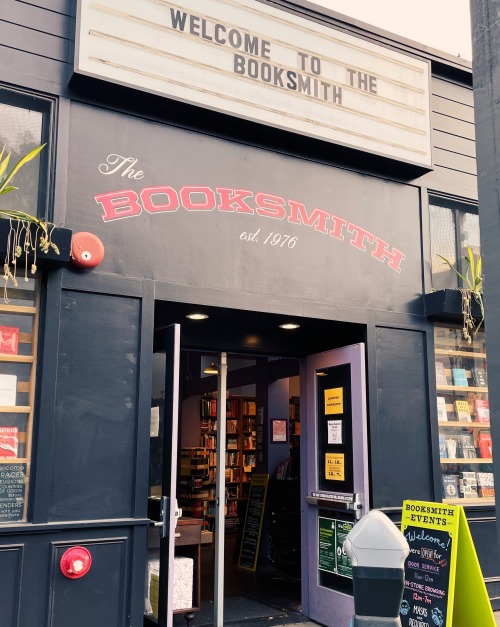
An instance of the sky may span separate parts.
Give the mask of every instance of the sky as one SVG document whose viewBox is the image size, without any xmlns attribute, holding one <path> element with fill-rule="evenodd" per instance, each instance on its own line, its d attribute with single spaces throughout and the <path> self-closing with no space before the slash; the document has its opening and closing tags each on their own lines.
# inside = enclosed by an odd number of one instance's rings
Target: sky
<svg viewBox="0 0 500 627">
<path fill-rule="evenodd" d="M 413 40 L 468 60 L 472 60 L 471 44 L 469 0 L 312 0 L 314 3 Z"/>
</svg>

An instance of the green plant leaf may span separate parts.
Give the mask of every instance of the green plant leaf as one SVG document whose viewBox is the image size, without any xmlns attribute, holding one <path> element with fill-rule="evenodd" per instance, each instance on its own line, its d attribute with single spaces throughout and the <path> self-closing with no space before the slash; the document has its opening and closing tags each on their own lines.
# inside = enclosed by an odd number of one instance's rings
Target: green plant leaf
<svg viewBox="0 0 500 627">
<path fill-rule="evenodd" d="M 8 186 L 6 187 L 1 189 L 0 191 L 0 195 L 2 195 L 14 190 L 18 189 L 17 187 L 13 186 Z"/>
<path fill-rule="evenodd" d="M 461 278 L 464 283 L 469 283 L 469 282 L 468 278 L 457 271 L 453 266 L 449 260 L 442 256 L 438 254 L 437 256 L 441 258 L 457 275 Z"/>
<path fill-rule="evenodd" d="M 42 144 L 28 153 L 19 160 L 9 173 L 8 173 L 0 186 L 0 193 L 6 193 L 4 190 L 9 182 L 19 170 L 23 166 L 37 156 L 45 146 L 47 144 Z"/>
<path fill-rule="evenodd" d="M 3 176 L 8 166 L 10 160 L 11 154 L 12 153 L 8 153 L 4 159 L 3 156 L 5 150 L 5 146 L 4 146 L 1 153 L 0 154 L 0 159 L 2 159 L 0 163 L 0 181 Z"/>
</svg>

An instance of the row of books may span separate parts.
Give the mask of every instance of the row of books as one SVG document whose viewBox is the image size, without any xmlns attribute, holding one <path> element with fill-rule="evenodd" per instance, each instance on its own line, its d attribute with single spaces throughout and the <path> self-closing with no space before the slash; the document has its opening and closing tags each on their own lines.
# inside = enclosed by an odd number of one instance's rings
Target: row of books
<svg viewBox="0 0 500 627">
<path fill-rule="evenodd" d="M 457 474 L 448 474 L 442 475 L 442 484 L 443 498 L 492 498 L 495 496 L 494 485 L 494 475 L 490 472 L 479 472 L 465 471 Z"/>
<path fill-rule="evenodd" d="M 479 457 L 483 459 L 492 459 L 492 441 L 490 433 L 477 433 L 477 448 L 473 434 L 467 433 L 455 435 L 446 435 L 440 432 L 439 437 L 439 450 L 441 459 L 477 459 L 479 450 Z"/>
<path fill-rule="evenodd" d="M 450 418 L 448 415 L 446 400 L 443 396 L 437 396 L 437 405 L 438 421 L 442 422 L 455 419 L 459 421 L 467 422 L 471 422 L 472 420 L 471 406 L 467 400 L 455 400 L 453 405 L 455 416 Z M 474 399 L 473 404 L 473 409 L 475 422 L 490 422 L 490 417 L 489 402 L 485 399 Z"/>
<path fill-rule="evenodd" d="M 436 380 L 437 386 L 446 385 L 452 385 L 460 387 L 469 387 L 469 379 L 465 368 L 450 368 L 451 378 L 447 376 L 447 372 L 443 363 L 437 360 L 436 365 Z M 470 371 L 472 380 L 473 386 L 478 387 L 487 387 L 487 377 L 485 368 L 473 366 Z"/>
<path fill-rule="evenodd" d="M 202 417 L 217 417 L 217 399 L 201 399 L 200 413 Z M 234 418 L 239 416 L 239 399 L 226 399 L 226 418 Z"/>
</svg>

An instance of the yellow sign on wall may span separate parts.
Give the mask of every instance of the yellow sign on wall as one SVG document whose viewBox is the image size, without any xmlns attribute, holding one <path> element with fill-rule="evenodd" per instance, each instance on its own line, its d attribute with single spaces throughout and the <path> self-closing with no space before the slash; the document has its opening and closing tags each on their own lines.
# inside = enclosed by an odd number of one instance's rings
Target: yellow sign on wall
<svg viewBox="0 0 500 627">
<path fill-rule="evenodd" d="M 328 389 L 324 390 L 325 408 L 325 415 L 339 414 L 343 414 L 343 387 Z"/>
<path fill-rule="evenodd" d="M 345 481 L 345 455 L 342 453 L 325 453 L 325 480 Z"/>
<path fill-rule="evenodd" d="M 405 584 L 400 613 L 402 627 L 424 624 L 435 625 L 442 627 L 495 627 L 495 620 L 468 524 L 463 507 L 444 503 L 413 501 L 404 501 L 401 525 L 401 530 L 408 542 L 410 550 L 405 566 Z"/>
</svg>

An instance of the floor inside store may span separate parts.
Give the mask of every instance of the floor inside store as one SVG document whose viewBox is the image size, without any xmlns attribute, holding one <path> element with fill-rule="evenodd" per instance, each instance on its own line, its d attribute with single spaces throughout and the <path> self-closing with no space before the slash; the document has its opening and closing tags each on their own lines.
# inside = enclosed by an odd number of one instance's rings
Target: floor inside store
<svg viewBox="0 0 500 627">
<path fill-rule="evenodd" d="M 224 625 L 243 623 L 258 627 L 272 625 L 291 625 L 308 621 L 301 613 L 301 583 L 299 579 L 277 571 L 270 566 L 260 566 L 255 573 L 238 568 L 238 557 L 239 537 L 237 533 L 227 533 L 225 545 L 224 619 Z M 214 604 L 214 546 L 202 547 L 201 570 L 201 589 L 202 605 L 200 611 L 196 613 L 193 622 L 193 627 L 201 627 L 213 625 Z M 174 625 L 180 627 L 186 625 L 183 614 L 175 614 Z"/>
</svg>

